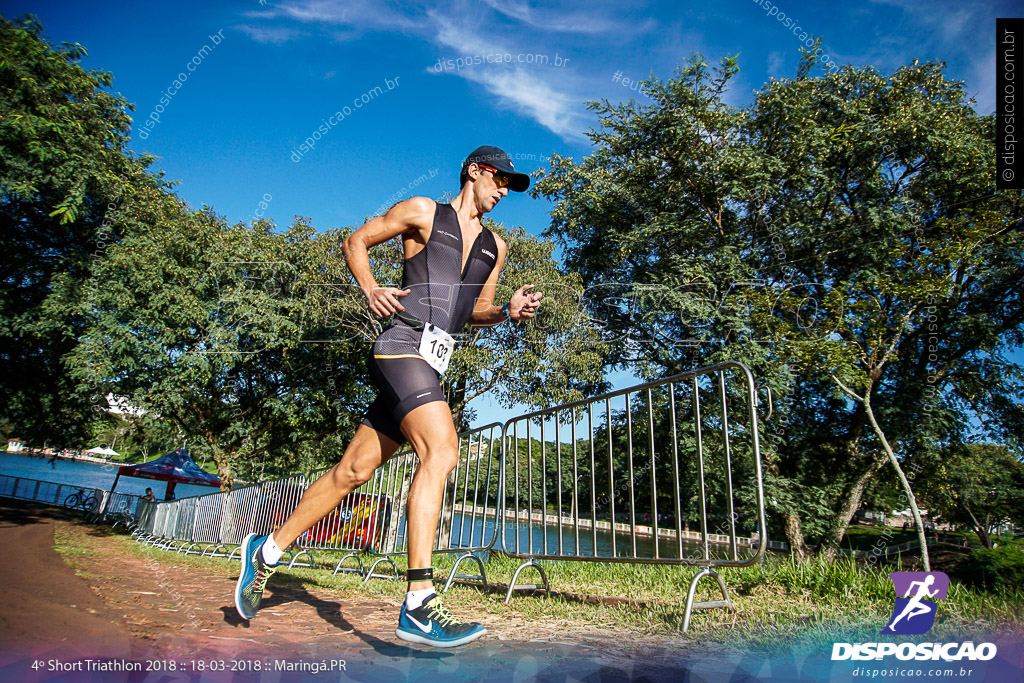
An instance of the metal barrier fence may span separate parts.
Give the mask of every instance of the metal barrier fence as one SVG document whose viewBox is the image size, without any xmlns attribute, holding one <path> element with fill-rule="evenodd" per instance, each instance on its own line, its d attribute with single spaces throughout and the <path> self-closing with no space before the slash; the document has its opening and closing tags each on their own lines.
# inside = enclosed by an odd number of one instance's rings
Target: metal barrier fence
<svg viewBox="0 0 1024 683">
<path fill-rule="evenodd" d="M 133 522 L 139 519 L 142 508 L 147 502 L 141 496 L 132 494 L 122 493 L 112 493 L 104 491 L 104 503 L 100 509 L 105 509 L 106 516 L 125 523 Z M 107 498 L 109 498 L 109 504 L 105 503 Z"/>
<path fill-rule="evenodd" d="M 294 475 L 222 492 L 161 503 L 145 516 L 140 515 L 136 533 L 148 543 L 181 552 L 233 558 L 239 550 L 228 551 L 228 546 L 239 546 L 249 533 L 265 534 L 279 527 L 294 510 L 308 486 L 326 472 L 327 467 L 307 475 Z M 390 563 L 396 577 L 398 572 L 392 557 L 407 553 L 406 503 L 418 461 L 412 451 L 403 448 L 373 473 L 373 477 L 350 494 L 330 513 L 295 541 L 299 551 L 291 555 L 289 566 L 314 566 L 313 551 L 345 552 L 333 571 L 357 571 L 367 579 L 381 575 L 374 572 L 379 563 Z M 455 578 L 478 578 L 487 583 L 482 562 L 472 553 L 491 549 L 497 539 L 497 512 L 500 490 L 500 424 L 495 423 L 459 435 L 459 459 L 445 486 L 435 539 L 435 552 L 461 554 L 449 576 L 449 584 Z M 481 574 L 467 577 L 456 573 L 462 560 L 476 560 Z M 368 553 L 376 559 L 368 570 L 363 568 L 361 553 Z M 352 558 L 358 568 L 344 568 L 343 563 Z M 299 562 L 304 555 L 309 557 L 308 563 Z"/>
<path fill-rule="evenodd" d="M 85 487 L 80 485 L 55 483 L 0 474 L 0 497 L 38 502 L 96 513 L 100 509 L 106 494 L 102 489 Z"/>
<path fill-rule="evenodd" d="M 712 567 L 746 566 L 761 560 L 766 550 L 764 501 L 754 381 L 747 367 L 730 361 L 596 397 L 523 415 L 507 422 L 503 430 L 502 515 L 501 548 L 506 554 L 527 560 L 516 569 L 505 598 L 507 603 L 514 590 L 551 588 L 538 559 L 692 565 L 703 566 L 690 583 L 682 630 L 687 630 L 692 608 L 732 607 L 724 582 Z M 697 583 L 703 576 L 714 576 L 723 592 L 723 601 L 692 603 Z M 543 585 L 517 586 L 518 575 L 529 566 L 538 569 Z M 755 547 L 741 547 L 738 529 L 744 527 L 761 535 Z M 696 544 L 688 528 L 690 520 L 700 525 Z M 735 407 L 747 418 L 737 419 Z"/>
<path fill-rule="evenodd" d="M 550 592 L 550 585 L 538 559 L 689 565 L 701 567 L 690 583 L 682 628 L 687 631 L 692 609 L 733 608 L 723 579 L 713 568 L 747 566 L 762 560 L 767 546 L 755 385 L 749 369 L 731 361 L 592 398 L 524 415 L 459 435 L 459 462 L 447 480 L 435 540 L 435 552 L 461 553 L 450 573 L 444 590 L 457 578 L 487 580 L 478 552 L 491 551 L 499 541 L 503 553 L 527 560 L 514 571 L 505 602 L 515 590 L 543 588 Z M 224 492 L 147 506 L 135 532 L 141 540 L 173 551 L 234 558 L 247 534 L 272 532 L 294 511 L 303 493 L 326 469 L 306 475 L 293 475 Z M 398 452 L 367 481 L 297 540 L 289 567 L 306 555 L 314 566 L 313 551 L 345 552 L 333 571 L 359 571 L 367 581 L 381 562 L 390 563 L 397 577 L 393 557 L 407 552 L 406 503 L 418 461 L 408 449 Z M 697 583 L 705 576 L 714 576 L 722 592 L 722 601 L 693 603 Z M 543 585 L 518 586 L 518 577 L 527 566 L 538 569 Z M 457 574 L 464 559 L 476 561 L 480 575 Z M 365 571 L 360 553 L 377 558 Z M 342 568 L 349 558 L 358 562 L 358 568 Z M 740 531 L 756 532 L 758 538 L 741 538 Z"/>
</svg>

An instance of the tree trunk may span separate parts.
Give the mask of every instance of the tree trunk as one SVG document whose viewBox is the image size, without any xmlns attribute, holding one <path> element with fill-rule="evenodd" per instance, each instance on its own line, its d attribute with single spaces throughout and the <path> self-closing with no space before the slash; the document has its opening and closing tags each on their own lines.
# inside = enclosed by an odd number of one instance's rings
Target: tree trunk
<svg viewBox="0 0 1024 683">
<path fill-rule="evenodd" d="M 838 506 L 833 515 L 831 524 L 824 534 L 817 550 L 819 556 L 832 560 L 836 558 L 849 523 L 858 508 L 867 483 L 880 467 L 877 462 L 871 461 L 856 480 L 846 490 L 844 495 L 838 500 Z M 853 417 L 854 421 L 844 445 L 844 451 L 851 466 L 859 459 L 860 453 L 859 446 L 866 423 L 863 410 L 858 410 Z"/>
<path fill-rule="evenodd" d="M 793 557 L 800 561 L 804 561 L 810 558 L 810 551 L 806 545 L 799 517 L 796 512 L 786 512 L 783 517 L 783 531 Z M 780 472 L 779 460 L 773 458 L 767 466 L 772 475 L 781 479 L 786 477 Z M 762 536 L 767 537 L 767 530 L 762 530 Z"/>
<path fill-rule="evenodd" d="M 221 491 L 230 491 L 233 483 L 233 477 L 230 460 L 228 454 L 218 449 L 214 449 L 214 461 L 217 467 L 217 474 L 221 481 L 220 487 Z"/>
<path fill-rule="evenodd" d="M 797 560 L 804 561 L 809 558 L 809 552 L 804 540 L 799 518 L 797 514 L 793 513 L 784 516 L 784 532 L 792 554 Z"/>
<path fill-rule="evenodd" d="M 863 403 L 865 407 L 867 416 L 875 433 L 881 442 L 890 461 L 896 471 L 908 500 L 917 528 L 921 550 L 923 566 L 925 571 L 930 571 L 930 564 L 926 536 L 914 494 L 907 479 L 886 438 L 876 421 L 870 403 L 870 387 L 864 394 Z"/>
<path fill-rule="evenodd" d="M 867 484 L 886 461 L 884 456 L 871 461 L 847 490 L 844 497 L 840 501 L 839 506 L 835 513 L 831 527 L 826 532 L 818 551 L 820 556 L 826 559 L 831 560 L 836 558 L 847 528 L 855 513 L 858 508 Z"/>
<path fill-rule="evenodd" d="M 970 516 L 973 523 L 974 530 L 983 546 L 986 548 L 992 548 L 992 541 L 985 525 L 981 524 L 969 507 L 965 503 L 964 508 Z"/>
</svg>

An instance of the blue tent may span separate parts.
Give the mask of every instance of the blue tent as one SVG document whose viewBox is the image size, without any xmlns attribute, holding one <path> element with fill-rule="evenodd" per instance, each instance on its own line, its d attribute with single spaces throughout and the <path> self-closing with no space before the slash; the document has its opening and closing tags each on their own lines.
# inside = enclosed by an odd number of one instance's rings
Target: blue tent
<svg viewBox="0 0 1024 683">
<path fill-rule="evenodd" d="M 112 498 L 118 480 L 121 475 L 156 480 L 167 481 L 167 487 L 165 495 L 165 500 L 171 500 L 174 488 L 177 483 L 216 487 L 220 487 L 220 479 L 199 467 L 182 447 L 155 460 L 137 465 L 120 466 L 110 493 Z"/>
</svg>

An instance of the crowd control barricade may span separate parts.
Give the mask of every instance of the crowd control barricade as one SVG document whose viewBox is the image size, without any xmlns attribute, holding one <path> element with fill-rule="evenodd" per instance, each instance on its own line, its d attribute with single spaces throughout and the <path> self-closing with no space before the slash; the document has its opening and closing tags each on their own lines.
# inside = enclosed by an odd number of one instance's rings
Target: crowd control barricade
<svg viewBox="0 0 1024 683">
<path fill-rule="evenodd" d="M 138 522 L 143 501 L 141 496 L 127 493 L 113 493 L 104 491 L 103 500 L 94 516 L 97 521 L 101 520 L 109 522 L 115 528 L 120 525 L 131 527 Z"/>
<path fill-rule="evenodd" d="M 337 563 L 333 572 L 352 571 L 361 573 L 365 580 L 376 577 L 397 576 L 398 571 L 393 558 L 408 553 L 407 503 L 409 490 L 420 462 L 414 452 L 407 447 L 400 450 L 375 472 L 372 478 L 347 497 L 338 508 L 297 539 L 296 544 L 306 551 L 327 550 L 348 552 Z M 502 425 L 495 423 L 462 433 L 458 437 L 459 457 L 445 484 L 433 546 L 434 553 L 459 554 L 445 584 L 445 591 L 455 579 L 477 579 L 487 584 L 484 565 L 478 554 L 491 550 L 497 539 L 497 528 L 501 456 L 500 437 Z M 476 562 L 479 575 L 458 574 L 459 567 L 466 560 Z M 375 568 L 384 563 L 392 565 L 393 575 L 378 574 Z M 374 560 L 366 569 L 362 564 L 361 551 Z M 342 567 L 347 560 L 355 560 L 357 567 Z"/>
<path fill-rule="evenodd" d="M 105 493 L 101 489 L 72 484 L 64 484 L 4 475 L 0 475 L 0 497 L 21 500 L 31 501 L 80 510 L 94 514 L 100 507 Z"/>
<path fill-rule="evenodd" d="M 458 459 L 445 484 L 433 547 L 435 553 L 458 554 L 442 591 L 447 591 L 456 579 L 481 581 L 487 587 L 486 571 L 480 555 L 491 551 L 497 540 L 500 500 L 501 438 L 502 424 L 495 423 L 461 433 L 458 437 Z M 394 536 L 381 554 L 388 558 L 407 553 L 408 547 L 406 516 L 407 494 L 418 465 L 418 460 L 413 452 L 407 448 L 396 454 L 388 464 L 396 466 L 389 478 L 389 491 L 396 491 L 395 524 L 390 525 Z M 475 562 L 479 574 L 459 574 L 459 567 L 466 561 Z"/>
<path fill-rule="evenodd" d="M 515 590 L 543 588 L 550 593 L 550 584 L 539 560 L 562 560 L 690 565 L 700 567 L 689 586 L 682 629 L 687 631 L 692 609 L 733 608 L 725 584 L 715 568 L 748 566 L 762 560 L 767 544 L 755 387 L 750 370 L 739 362 L 727 362 L 517 417 L 506 422 L 503 429 L 501 550 L 523 560 L 509 584 L 506 603 Z M 699 579 L 714 576 L 724 599 L 694 604 L 693 599 Z M 529 566 L 539 571 L 543 584 L 518 586 L 519 574 Z"/>
<path fill-rule="evenodd" d="M 308 486 L 327 471 L 326 467 L 307 475 L 292 475 L 213 494 L 145 505 L 145 512 L 140 512 L 135 533 L 139 540 L 164 549 L 212 556 L 237 557 L 244 538 L 251 533 L 266 534 L 279 527 L 295 509 Z M 419 461 L 413 452 L 407 448 L 399 451 L 331 512 L 296 540 L 297 551 L 292 553 L 288 566 L 315 566 L 314 551 L 343 552 L 333 572 L 351 571 L 360 573 L 366 579 L 399 574 L 393 558 L 408 551 L 406 508 L 409 490 Z M 496 544 L 501 460 L 501 424 L 496 423 L 458 435 L 459 458 L 445 485 L 433 551 L 460 555 L 451 572 L 446 589 L 455 578 L 487 580 L 478 553 L 489 551 Z M 461 575 L 456 572 L 464 560 L 476 561 L 480 575 Z M 378 574 L 375 569 L 382 564 L 391 564 L 392 574 Z M 368 569 L 363 566 L 364 556 L 374 559 Z M 351 560 L 356 567 L 342 566 Z"/>
</svg>

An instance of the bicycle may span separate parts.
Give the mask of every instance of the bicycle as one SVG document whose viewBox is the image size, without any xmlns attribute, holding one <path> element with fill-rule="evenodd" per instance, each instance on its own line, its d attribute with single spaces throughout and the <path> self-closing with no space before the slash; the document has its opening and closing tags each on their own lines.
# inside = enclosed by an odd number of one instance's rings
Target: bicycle
<svg viewBox="0 0 1024 683">
<path fill-rule="evenodd" d="M 76 509 L 84 511 L 89 511 L 95 508 L 98 501 L 97 497 L 93 494 L 88 494 L 83 490 L 79 490 L 65 498 L 64 503 L 64 507 L 72 509 Z"/>
</svg>

